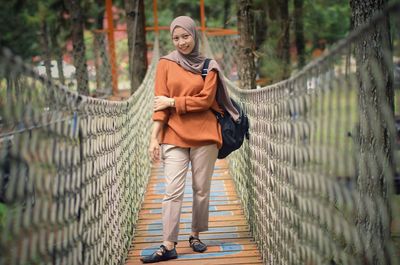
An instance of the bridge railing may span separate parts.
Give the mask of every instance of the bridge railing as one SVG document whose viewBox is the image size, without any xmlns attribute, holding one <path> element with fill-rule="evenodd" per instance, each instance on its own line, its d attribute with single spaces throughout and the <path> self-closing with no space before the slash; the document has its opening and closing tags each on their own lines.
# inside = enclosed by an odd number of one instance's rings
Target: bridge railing
<svg viewBox="0 0 400 265">
<path fill-rule="evenodd" d="M 150 171 L 150 163 L 146 150 L 151 123 L 151 103 L 156 62 L 159 50 L 155 48 L 153 61 L 142 84 L 135 94 L 125 101 L 115 102 L 87 97 L 78 94 L 58 85 L 50 79 L 40 76 L 29 66 L 5 49 L 0 52 L 0 241 L 0 264 L 121 264 L 127 254 Z"/>
<path fill-rule="evenodd" d="M 227 79 L 232 94 L 246 109 L 250 119 L 250 140 L 229 158 L 230 168 L 254 237 L 262 251 L 265 264 L 297 265 L 302 264 L 399 264 L 398 253 L 395 249 L 391 235 L 394 226 L 392 206 L 395 202 L 394 191 L 394 175 L 399 173 L 400 152 L 393 110 L 395 100 L 397 113 L 400 85 L 400 5 L 396 4 L 377 16 L 369 23 L 357 29 L 321 58 L 311 63 L 288 80 L 256 90 L 242 90 Z M 387 34 L 389 16 L 391 20 L 391 44 Z"/>
</svg>

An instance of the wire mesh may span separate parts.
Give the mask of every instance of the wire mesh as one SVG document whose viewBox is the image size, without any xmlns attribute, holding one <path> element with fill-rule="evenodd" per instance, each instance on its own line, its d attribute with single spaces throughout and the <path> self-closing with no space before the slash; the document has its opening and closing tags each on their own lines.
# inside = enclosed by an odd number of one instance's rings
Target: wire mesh
<svg viewBox="0 0 400 265">
<path fill-rule="evenodd" d="M 151 125 L 151 104 L 155 67 L 159 51 L 155 47 L 153 61 L 141 86 L 127 101 L 114 102 L 83 96 L 55 84 L 52 80 L 40 76 L 7 50 L 3 48 L 0 55 L 0 120 L 0 200 L 0 264 L 121 264 L 127 255 L 150 170 L 150 162 L 146 153 L 148 141 L 147 135 Z"/>
<path fill-rule="evenodd" d="M 398 253 L 395 249 L 391 235 L 394 176 L 399 162 L 399 150 L 396 141 L 397 135 L 393 111 L 392 85 L 392 70 L 398 71 L 399 55 L 399 3 L 354 32 L 322 58 L 309 64 L 305 69 L 288 80 L 256 90 L 247 91 L 239 89 L 234 83 L 226 79 L 233 97 L 242 104 L 250 118 L 250 140 L 229 158 L 230 172 L 235 180 L 237 190 L 253 235 L 261 251 L 265 264 L 297 265 L 302 264 L 399 264 Z M 383 33 L 388 27 L 387 20 L 389 15 L 397 19 L 391 26 L 393 34 L 393 51 Z M 208 55 L 212 56 L 212 45 L 208 45 Z M 398 84 L 394 94 L 398 96 Z M 396 68 L 391 64 L 397 62 Z"/>
<path fill-rule="evenodd" d="M 209 36 L 207 39 L 209 47 L 212 51 L 214 59 L 218 62 L 226 77 L 233 81 L 237 79 L 237 59 L 236 61 L 238 35 L 224 35 L 222 36 Z"/>
</svg>

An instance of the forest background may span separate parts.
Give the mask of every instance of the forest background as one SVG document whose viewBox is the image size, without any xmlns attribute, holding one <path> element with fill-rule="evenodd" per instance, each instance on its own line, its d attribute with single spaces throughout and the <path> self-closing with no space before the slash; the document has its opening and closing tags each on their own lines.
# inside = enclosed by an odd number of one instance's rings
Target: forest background
<svg viewBox="0 0 400 265">
<path fill-rule="evenodd" d="M 259 86 L 270 84 L 286 78 L 313 59 L 319 56 L 334 43 L 344 37 L 351 30 L 349 0 L 254 0 L 251 8 L 253 16 L 254 55 L 256 59 L 257 81 Z M 3 3 L 0 12 L 1 21 L 0 28 L 0 44 L 9 48 L 29 63 L 37 65 L 42 64 L 46 54 L 52 61 L 62 57 L 65 63 L 72 64 L 72 40 L 74 32 L 74 19 L 82 21 L 86 50 L 78 56 L 86 58 L 90 78 L 90 71 L 93 66 L 94 50 L 87 47 L 92 46 L 94 36 L 92 32 L 106 27 L 104 0 L 86 0 L 78 1 L 44 0 L 39 1 L 27 0 L 10 0 Z M 205 0 L 206 27 L 219 28 L 237 29 L 237 1 L 231 0 Z M 200 26 L 200 10 L 199 1 L 177 0 L 158 1 L 158 21 L 160 26 L 168 26 L 173 18 L 180 15 L 190 15 Z M 126 29 L 126 9 L 129 4 L 135 8 L 136 1 L 113 0 L 114 28 Z M 128 43 L 125 32 L 116 31 L 117 64 L 124 69 L 123 74 L 128 72 L 128 57 L 127 49 Z M 145 23 L 148 27 L 154 26 L 153 7 L 153 0 L 143 0 L 144 5 Z M 172 49 L 171 42 L 166 30 L 160 39 L 163 54 Z M 149 53 L 154 38 L 153 31 L 147 31 L 146 38 Z M 77 2 L 80 9 L 74 9 L 68 2 Z M 127 88 L 129 84 L 120 82 L 120 89 Z M 94 93 L 94 88 L 90 86 L 90 92 L 84 89 L 84 94 Z"/>
</svg>

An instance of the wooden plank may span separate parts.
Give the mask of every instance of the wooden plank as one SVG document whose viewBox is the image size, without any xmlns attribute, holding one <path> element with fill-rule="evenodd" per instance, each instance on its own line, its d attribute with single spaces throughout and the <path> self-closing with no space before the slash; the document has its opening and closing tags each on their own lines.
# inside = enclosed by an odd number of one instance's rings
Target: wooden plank
<svg viewBox="0 0 400 265">
<path fill-rule="evenodd" d="M 227 227 L 220 227 L 216 229 L 214 228 L 209 227 L 209 231 L 202 232 L 202 236 L 204 234 L 211 234 L 232 232 L 248 232 L 249 230 L 247 226 L 231 226 Z M 155 229 L 151 230 L 149 229 L 137 231 L 138 232 L 134 235 L 138 237 L 142 236 L 144 237 L 157 236 L 161 236 L 162 234 L 162 228 L 157 228 L 159 229 Z M 191 227 L 184 227 L 186 228 L 181 228 L 180 231 L 184 234 L 189 234 L 191 230 Z"/>
<path fill-rule="evenodd" d="M 223 222 L 226 224 L 234 222 L 242 222 L 240 221 L 246 222 L 246 220 L 243 215 L 239 216 L 221 216 L 218 218 L 211 218 L 209 219 L 209 223 L 212 222 Z M 161 220 L 157 219 L 141 219 L 139 222 L 139 224 L 161 224 Z M 191 218 L 189 219 L 181 219 L 180 223 L 191 223 Z"/>
<path fill-rule="evenodd" d="M 219 227 L 241 226 L 245 226 L 248 227 L 247 223 L 245 220 L 237 221 L 231 221 L 228 223 L 224 221 L 216 220 L 218 221 L 209 221 L 209 226 L 210 228 Z M 149 222 L 144 222 L 144 219 L 143 221 L 138 223 L 136 230 L 137 231 L 144 230 L 144 229 L 148 230 L 152 228 L 148 226 L 151 224 L 155 226 L 157 225 L 162 226 L 161 221 L 157 223 Z M 190 227 L 191 222 L 190 224 L 189 222 L 183 223 L 181 222 L 180 224 L 180 228 L 183 228 Z"/>
<path fill-rule="evenodd" d="M 216 205 L 209 207 L 209 212 L 231 211 L 241 211 L 241 206 L 238 204 L 234 205 Z M 150 208 L 142 208 L 142 211 L 141 209 L 140 214 L 152 214 L 157 213 L 154 211 L 161 212 L 161 207 L 159 206 L 160 207 Z M 182 207 L 182 213 L 192 213 L 192 209 L 191 205 L 189 206 Z"/>
<path fill-rule="evenodd" d="M 239 199 L 236 194 L 236 193 L 231 192 L 229 193 L 225 192 L 225 194 L 211 194 L 211 196 L 209 197 L 213 198 L 218 201 L 221 200 L 237 200 Z M 162 194 L 147 194 L 146 192 L 145 199 L 145 200 L 160 199 L 161 199 L 165 196 Z M 186 198 L 187 199 L 190 199 L 186 201 L 191 201 L 192 197 L 191 196 L 193 195 L 189 194 L 186 194 L 185 192 L 184 197 L 184 202 Z"/>
<path fill-rule="evenodd" d="M 254 257 L 258 256 L 258 250 L 250 250 L 230 251 L 224 252 L 218 251 L 210 252 L 207 248 L 207 252 L 201 253 L 193 253 L 193 251 L 190 247 L 185 249 L 181 249 L 181 250 L 178 254 L 179 259 L 180 261 L 187 260 L 198 260 L 203 259 L 201 260 L 213 258 L 214 259 L 222 259 L 227 258 L 231 259 L 237 257 Z M 131 255 L 133 256 L 128 255 L 128 257 L 136 258 L 140 258 L 142 256 L 139 252 L 139 255 Z M 153 249 L 148 249 L 152 251 L 145 251 L 144 255 L 149 255 L 152 253 Z"/>
<path fill-rule="evenodd" d="M 210 234 L 202 233 L 201 235 L 201 239 L 205 241 L 209 239 L 219 239 L 240 238 L 252 238 L 249 232 L 239 232 L 235 233 L 214 233 Z M 135 236 L 133 243 L 138 243 L 153 242 L 157 243 L 158 242 L 162 242 L 162 236 L 155 236 L 151 235 L 153 236 L 145 236 L 147 237 L 139 236 Z M 179 234 L 178 239 L 179 240 L 184 240 L 189 238 L 189 234 L 185 235 L 183 234 Z"/>
<path fill-rule="evenodd" d="M 209 247 L 214 246 L 220 246 L 226 244 L 234 243 L 242 245 L 242 246 L 247 245 L 255 245 L 255 243 L 252 238 L 248 239 L 249 238 L 228 238 L 226 239 L 221 239 L 205 240 L 205 241 Z M 147 248 L 151 247 L 158 246 L 162 243 L 159 242 L 155 243 L 154 242 L 150 242 L 134 243 L 134 241 L 131 247 L 131 250 Z M 183 240 L 179 240 L 177 246 L 178 248 L 182 246 L 187 246 L 188 242 L 187 238 Z"/>
<path fill-rule="evenodd" d="M 214 206 L 225 205 L 223 206 L 231 205 L 235 205 L 241 206 L 240 201 L 236 200 L 227 200 L 225 201 L 210 201 L 210 206 Z M 142 204 L 142 209 L 157 209 L 161 208 L 161 203 L 146 203 L 146 202 Z M 184 201 L 182 205 L 182 207 L 190 207 L 192 206 L 192 202 L 190 201 Z"/>
<path fill-rule="evenodd" d="M 221 250 L 221 247 L 217 246 L 209 247 L 207 248 L 207 252 L 203 252 L 209 256 L 218 257 L 228 256 L 228 254 L 230 258 L 237 256 L 243 257 L 248 256 L 257 256 L 258 252 L 257 248 L 252 245 L 248 245 L 244 246 L 240 246 L 240 250 L 234 248 L 226 250 Z M 177 248 L 177 252 L 179 256 L 179 259 L 192 259 L 194 255 L 198 255 L 198 258 L 204 258 L 205 255 L 202 255 L 198 253 L 194 253 L 190 247 L 186 247 L 184 248 Z M 128 257 L 135 257 L 139 258 L 144 255 L 149 255 L 159 248 L 155 246 L 144 250 L 133 250 L 128 253 Z"/>
<path fill-rule="evenodd" d="M 237 251 L 237 249 L 232 247 L 224 248 L 218 245 L 219 246 L 211 246 L 209 245 L 207 249 L 207 253 L 214 253 L 222 251 L 229 252 L 233 252 Z M 193 250 L 190 248 L 188 243 L 184 244 L 178 244 L 176 247 L 177 251 L 180 255 L 185 254 L 193 254 Z M 143 249 L 141 248 L 136 248 L 138 249 L 133 249 L 128 252 L 128 257 L 139 257 L 142 255 Z M 249 250 L 253 251 L 257 251 L 257 246 L 254 244 L 248 244 L 246 245 L 241 245 L 241 250 L 249 251 Z M 150 245 L 144 248 L 154 250 L 156 249 L 160 246 L 156 245 Z"/>
<path fill-rule="evenodd" d="M 226 221 L 239 220 L 243 220 L 244 218 L 241 211 L 229 211 L 232 213 L 227 213 L 222 216 L 211 216 L 210 214 L 209 220 L 211 221 L 222 220 Z M 139 220 L 160 220 L 161 218 L 161 214 L 149 214 L 151 215 L 140 216 L 139 214 Z M 191 214 L 182 214 L 181 217 L 181 221 L 182 223 L 182 219 L 191 219 Z"/>
<path fill-rule="evenodd" d="M 212 258 L 212 259 L 182 260 L 178 259 L 166 261 L 165 261 L 161 264 L 166 264 L 187 265 L 233 265 L 242 264 L 253 265 L 262 264 L 261 258 L 257 257 L 234 257 L 236 258 L 216 259 Z M 136 258 L 132 258 L 134 259 L 128 259 L 125 264 L 128 265 L 136 265 L 143 264 Z"/>
</svg>

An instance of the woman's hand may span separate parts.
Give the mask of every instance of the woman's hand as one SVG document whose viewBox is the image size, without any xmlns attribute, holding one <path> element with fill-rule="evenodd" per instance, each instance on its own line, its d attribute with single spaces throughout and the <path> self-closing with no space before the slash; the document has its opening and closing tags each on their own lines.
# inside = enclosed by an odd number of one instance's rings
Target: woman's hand
<svg viewBox="0 0 400 265">
<path fill-rule="evenodd" d="M 149 154 L 152 161 L 153 162 L 155 162 L 159 160 L 160 158 L 160 147 L 159 142 L 156 138 L 152 138 L 150 142 L 149 150 Z"/>
<path fill-rule="evenodd" d="M 155 96 L 154 101 L 154 111 L 157 111 L 166 109 L 170 107 L 174 107 L 175 105 L 175 100 L 172 98 L 171 98 L 164 96 Z"/>
</svg>

